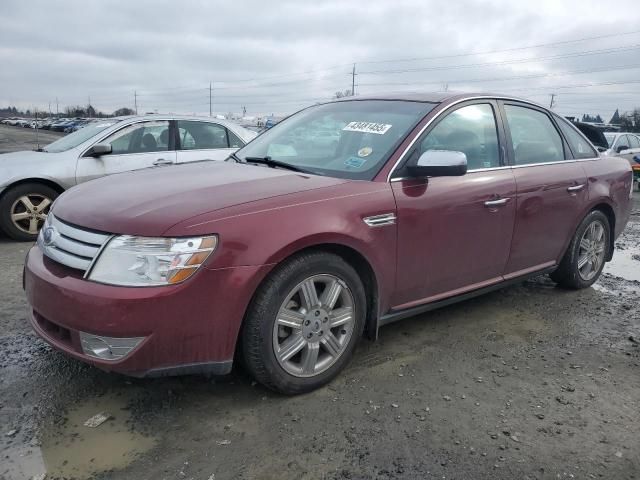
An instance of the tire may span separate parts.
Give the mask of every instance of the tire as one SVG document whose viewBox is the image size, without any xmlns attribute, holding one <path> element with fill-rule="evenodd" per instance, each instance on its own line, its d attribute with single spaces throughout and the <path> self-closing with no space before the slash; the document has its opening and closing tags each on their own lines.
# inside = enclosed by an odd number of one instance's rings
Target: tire
<svg viewBox="0 0 640 480">
<path fill-rule="evenodd" d="M 20 241 L 36 241 L 39 229 L 43 223 L 55 198 L 60 194 L 49 186 L 37 183 L 19 184 L 6 191 L 0 200 L 0 229 L 10 238 Z M 14 215 L 21 214 L 26 215 L 25 219 L 16 220 Z"/>
<path fill-rule="evenodd" d="M 592 210 L 583 220 L 579 226 L 568 248 L 557 269 L 549 276 L 562 288 L 577 289 L 587 288 L 597 281 L 603 269 L 611 243 L 610 225 L 607 216 L 599 210 Z M 591 237 L 595 230 L 597 237 L 602 239 L 594 244 Z M 585 258 L 588 259 L 585 264 Z"/>
<path fill-rule="evenodd" d="M 363 283 L 354 269 L 339 256 L 323 252 L 311 252 L 297 255 L 287 260 L 273 271 L 258 289 L 249 307 L 242 332 L 241 349 L 245 366 L 256 380 L 268 388 L 281 393 L 290 395 L 308 392 L 328 383 L 347 365 L 363 332 L 366 314 L 366 297 Z M 316 295 L 314 299 L 310 284 Z"/>
</svg>

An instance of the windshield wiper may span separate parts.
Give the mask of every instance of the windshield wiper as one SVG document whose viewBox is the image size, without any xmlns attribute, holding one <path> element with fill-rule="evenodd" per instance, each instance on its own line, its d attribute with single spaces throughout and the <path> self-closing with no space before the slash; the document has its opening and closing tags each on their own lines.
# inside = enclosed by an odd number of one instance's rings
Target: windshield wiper
<svg viewBox="0 0 640 480">
<path fill-rule="evenodd" d="M 312 172 L 290 164 L 272 159 L 269 155 L 264 157 L 245 157 L 243 161 L 250 163 L 263 164 L 268 166 L 272 168 L 282 168 L 290 170 L 297 172 L 311 174 Z"/>
</svg>

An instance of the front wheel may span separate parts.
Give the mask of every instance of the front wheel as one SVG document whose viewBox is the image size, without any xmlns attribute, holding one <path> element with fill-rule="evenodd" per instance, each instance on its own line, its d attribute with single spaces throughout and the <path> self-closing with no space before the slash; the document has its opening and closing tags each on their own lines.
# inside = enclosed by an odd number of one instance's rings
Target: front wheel
<svg viewBox="0 0 640 480">
<path fill-rule="evenodd" d="M 605 214 L 597 209 L 587 215 L 578 228 L 557 270 L 551 274 L 551 278 L 562 287 L 576 289 L 587 288 L 597 281 L 604 267 L 606 256 L 610 248 L 611 237 L 609 220 Z"/>
<path fill-rule="evenodd" d="M 296 256 L 277 267 L 259 289 L 249 309 L 242 334 L 242 349 L 245 363 L 250 372 L 259 382 L 272 389 L 285 394 L 297 394 L 313 390 L 327 383 L 337 375 L 348 362 L 363 331 L 366 308 L 365 292 L 362 282 L 354 269 L 340 257 L 329 253 L 314 252 Z"/>
<path fill-rule="evenodd" d="M 0 198 L 0 227 L 5 234 L 14 240 L 23 241 L 36 241 L 39 230 L 45 221 L 52 203 L 59 194 L 51 187 L 37 183 L 26 183 L 11 188 Z"/>
</svg>

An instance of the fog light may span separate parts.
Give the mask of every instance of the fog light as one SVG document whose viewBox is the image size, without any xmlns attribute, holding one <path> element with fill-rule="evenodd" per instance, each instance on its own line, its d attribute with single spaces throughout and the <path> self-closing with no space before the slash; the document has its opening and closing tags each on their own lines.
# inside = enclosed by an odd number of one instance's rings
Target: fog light
<svg viewBox="0 0 640 480">
<path fill-rule="evenodd" d="M 80 332 L 80 337 L 83 353 L 89 356 L 101 359 L 114 361 L 125 357 L 136 347 L 140 344 L 144 337 L 132 337 L 128 338 L 99 336 L 83 332 Z"/>
</svg>

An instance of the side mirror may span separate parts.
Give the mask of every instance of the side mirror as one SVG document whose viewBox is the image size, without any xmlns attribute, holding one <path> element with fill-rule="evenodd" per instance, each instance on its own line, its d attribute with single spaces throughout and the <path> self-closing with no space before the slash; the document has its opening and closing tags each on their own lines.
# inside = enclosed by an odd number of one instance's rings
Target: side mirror
<svg viewBox="0 0 640 480">
<path fill-rule="evenodd" d="M 102 155 L 109 154 L 112 152 L 112 148 L 110 144 L 97 143 L 92 146 L 87 152 L 84 156 L 98 157 Z"/>
<path fill-rule="evenodd" d="M 463 152 L 442 150 L 426 150 L 419 158 L 416 165 L 407 167 L 409 174 L 413 177 L 446 176 L 461 176 L 466 174 L 467 170 L 467 157 Z"/>
<path fill-rule="evenodd" d="M 621 153 L 622 151 L 630 149 L 629 148 L 629 147 L 625 145 L 621 145 L 616 148 L 617 153 Z"/>
</svg>

